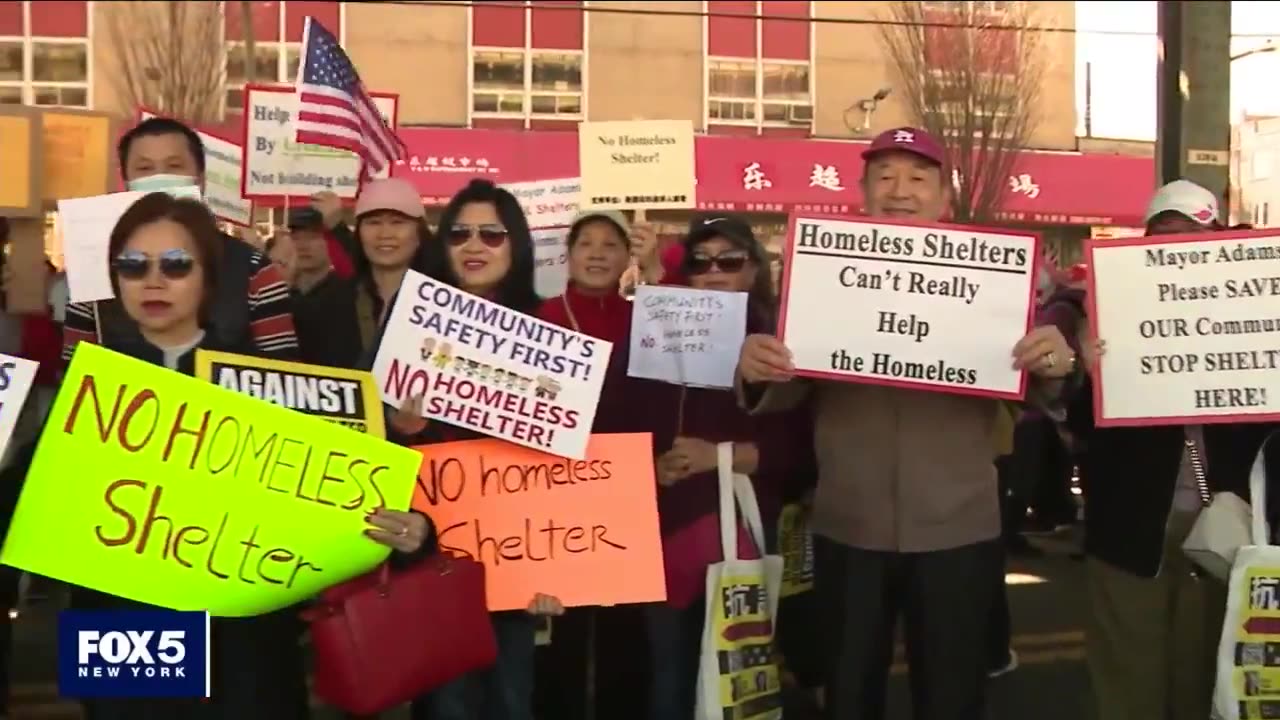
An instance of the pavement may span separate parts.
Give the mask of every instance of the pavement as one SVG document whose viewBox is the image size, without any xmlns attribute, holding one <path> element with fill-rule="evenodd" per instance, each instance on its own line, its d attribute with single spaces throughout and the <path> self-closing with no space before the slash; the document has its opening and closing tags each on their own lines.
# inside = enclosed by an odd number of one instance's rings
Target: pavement
<svg viewBox="0 0 1280 720">
<path fill-rule="evenodd" d="M 1046 553 L 1037 557 L 1011 557 L 1008 581 L 1014 636 L 1012 643 L 1020 661 L 1017 669 L 992 681 L 991 720 L 1092 720 L 1095 716 L 1084 663 L 1083 623 L 1086 610 L 1083 563 L 1069 557 L 1075 546 L 1070 538 L 1035 539 L 1034 543 Z M 44 601 L 24 607 L 15 622 L 14 673 L 11 720 L 80 720 L 79 706 L 56 696 L 56 601 Z M 911 716 L 905 664 L 895 665 L 890 691 L 890 720 L 909 720 Z M 341 716 L 326 708 L 317 708 L 312 720 L 339 720 Z M 405 711 L 385 714 L 383 720 L 407 720 Z"/>
</svg>

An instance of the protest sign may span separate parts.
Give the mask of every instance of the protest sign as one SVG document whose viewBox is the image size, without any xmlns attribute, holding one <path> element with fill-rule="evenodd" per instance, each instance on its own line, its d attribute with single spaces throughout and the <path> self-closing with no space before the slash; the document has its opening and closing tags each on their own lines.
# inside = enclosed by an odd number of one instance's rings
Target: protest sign
<svg viewBox="0 0 1280 720">
<path fill-rule="evenodd" d="M 582 122 L 579 126 L 579 156 L 582 196 L 585 205 L 594 209 L 682 209 L 695 207 L 695 146 L 693 124 L 687 120 L 644 121 Z"/>
<path fill-rule="evenodd" d="M 577 178 L 567 178 L 502 184 L 502 187 L 510 192 L 516 197 L 525 213 L 530 228 L 537 229 L 544 228 L 569 227 L 580 208 L 581 179 Z"/>
<path fill-rule="evenodd" d="M 295 88 L 249 85 L 244 88 L 244 157 L 240 178 L 240 194 L 243 198 L 279 205 L 287 196 L 303 200 L 320 191 L 331 191 L 342 198 L 353 198 L 358 194 L 361 165 L 359 157 L 350 151 L 329 147 L 298 143 L 294 140 L 298 118 L 298 101 Z M 398 94 L 370 93 L 376 107 L 392 129 L 396 129 Z M 387 177 L 389 169 L 372 175 L 376 178 Z"/>
<path fill-rule="evenodd" d="M 517 312 L 439 282 L 410 269 L 403 280 L 372 369 L 384 402 L 398 408 L 410 397 L 424 396 L 423 417 L 452 424 L 529 447 L 579 459 L 584 458 L 612 344 Z"/>
<path fill-rule="evenodd" d="M 39 363 L 23 358 L 0 354 L 0 458 L 4 457 L 29 393 L 32 388 Z"/>
<path fill-rule="evenodd" d="M 466 555 L 484 562 L 490 611 L 525 609 L 537 592 L 556 596 L 567 606 L 600 605 L 665 601 L 666 595 L 662 547 L 657 511 L 651 437 L 647 434 L 592 435 L 584 460 L 571 460 L 493 440 L 474 440 L 417 447 L 423 456 L 414 506 L 434 519 L 441 550 Z"/>
<path fill-rule="evenodd" d="M 745 338 L 747 315 L 747 294 L 721 292 L 679 287 L 646 285 L 637 288 L 633 304 L 628 375 L 676 384 L 710 387 L 732 388 L 738 356 Z"/>
<path fill-rule="evenodd" d="M 421 456 L 410 450 L 86 343 L 78 345 L 27 476 L 0 559 L 12 567 L 125 598 L 178 610 L 206 609 L 217 616 L 251 616 L 291 606 L 333 585 L 371 569 L 387 557 L 388 549 L 364 536 L 366 514 L 376 508 L 409 509 Z"/>
<path fill-rule="evenodd" d="M 1094 336 L 1106 341 L 1106 352 L 1093 376 L 1095 422 L 1098 426 L 1165 425 L 1280 420 L 1280 264 L 1280 232 L 1271 230 L 1087 241 L 1086 250 L 1089 268 L 1089 314 Z"/>
<path fill-rule="evenodd" d="M 116 135 L 112 114 L 97 111 L 57 108 L 42 110 L 43 197 L 47 201 L 53 201 L 102 195 L 112 189 L 116 166 L 113 152 Z"/>
<path fill-rule="evenodd" d="M 535 262 L 535 291 L 543 298 L 556 297 L 564 292 L 568 281 L 567 232 L 580 207 L 581 182 L 577 177 L 503 184 L 504 188 L 511 192 L 521 204 L 533 234 Z"/>
<path fill-rule="evenodd" d="M 381 438 L 385 437 L 383 410 L 372 374 L 366 371 L 288 362 L 198 349 L 196 357 L 196 377 L 228 389 L 336 423 Z"/>
<path fill-rule="evenodd" d="M 534 276 L 535 292 L 544 299 L 556 297 L 564 293 L 567 287 L 569 277 L 567 240 L 569 227 L 554 227 L 531 230 L 534 247 L 535 272 Z"/>
<path fill-rule="evenodd" d="M 253 202 L 240 197 L 240 179 L 243 156 L 242 146 L 235 142 L 198 129 L 196 133 L 201 140 L 204 150 L 205 169 L 204 198 L 211 211 L 220 219 L 242 227 L 251 227 L 253 223 Z M 139 109 L 139 121 L 157 117 L 157 114 L 145 109 Z"/>
<path fill-rule="evenodd" d="M 110 280 L 110 260 L 108 256 L 110 235 L 119 219 L 130 206 L 149 193 L 144 191 L 128 191 L 97 196 L 62 200 L 58 202 L 59 226 L 62 236 L 62 249 L 70 300 L 77 303 L 98 301 L 115 297 Z M 199 187 L 190 187 L 164 190 L 175 197 L 201 199 Z"/>
<path fill-rule="evenodd" d="M 5 158 L 0 164 L 0 217 L 13 218 L 43 218 L 42 189 L 43 160 L 41 154 L 43 149 L 42 138 L 41 115 L 38 110 L 21 106 L 0 106 L 0 158 Z"/>
<path fill-rule="evenodd" d="M 1012 349 L 1032 326 L 1039 237 L 1027 232 L 939 224 L 930 226 L 867 219 L 851 220 L 795 213 L 791 218 L 784 270 L 779 336 L 793 353 L 797 374 L 812 377 L 1006 399 L 1021 399 L 1025 392 L 1026 374 L 1012 369 Z"/>
</svg>

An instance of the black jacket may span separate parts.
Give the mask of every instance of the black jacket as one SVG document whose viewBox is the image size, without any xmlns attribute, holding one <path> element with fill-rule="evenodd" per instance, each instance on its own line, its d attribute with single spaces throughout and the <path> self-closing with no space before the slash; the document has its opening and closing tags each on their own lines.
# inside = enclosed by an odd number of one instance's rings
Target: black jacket
<svg viewBox="0 0 1280 720">
<path fill-rule="evenodd" d="M 1089 380 L 1073 400 L 1067 422 L 1082 448 L 1079 464 L 1085 499 L 1085 551 L 1090 555 L 1140 577 L 1155 577 L 1160 569 L 1166 523 L 1171 512 L 1184 448 L 1184 425 L 1151 427 L 1095 428 L 1093 422 L 1093 396 Z M 1254 460 L 1265 439 L 1280 427 L 1277 423 L 1205 425 L 1203 455 L 1209 492 L 1230 491 L 1249 501 L 1249 476 Z M 1280 435 L 1268 445 L 1268 518 L 1275 518 L 1280 481 Z"/>
<path fill-rule="evenodd" d="M 294 322 L 302 361 L 311 364 L 350 369 L 358 368 L 364 352 L 358 324 L 356 295 L 360 290 L 355 280 L 342 278 L 331 271 L 326 277 L 306 292 L 293 291 L 293 306 Z"/>
</svg>

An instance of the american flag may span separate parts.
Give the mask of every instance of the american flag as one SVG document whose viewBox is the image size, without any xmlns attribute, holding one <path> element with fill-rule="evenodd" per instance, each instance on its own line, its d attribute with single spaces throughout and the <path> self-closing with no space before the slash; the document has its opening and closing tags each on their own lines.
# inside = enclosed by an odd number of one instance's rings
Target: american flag
<svg viewBox="0 0 1280 720">
<path fill-rule="evenodd" d="M 404 145 L 383 119 L 350 60 L 338 42 L 337 38 L 312 17 L 307 17 L 305 23 L 303 53 L 296 84 L 296 92 L 299 99 L 295 138 L 297 142 L 349 150 L 359 155 L 363 161 L 363 171 L 366 176 L 381 171 L 407 154 Z"/>
</svg>

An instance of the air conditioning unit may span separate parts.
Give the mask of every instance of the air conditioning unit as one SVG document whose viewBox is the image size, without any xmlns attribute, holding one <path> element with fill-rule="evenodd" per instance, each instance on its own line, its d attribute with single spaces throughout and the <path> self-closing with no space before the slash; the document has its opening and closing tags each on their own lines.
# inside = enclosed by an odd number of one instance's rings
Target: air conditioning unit
<svg viewBox="0 0 1280 720">
<path fill-rule="evenodd" d="M 808 125 L 812 123 L 813 119 L 813 109 L 811 105 L 793 105 L 788 107 L 787 117 L 787 121 L 792 124 Z"/>
</svg>

